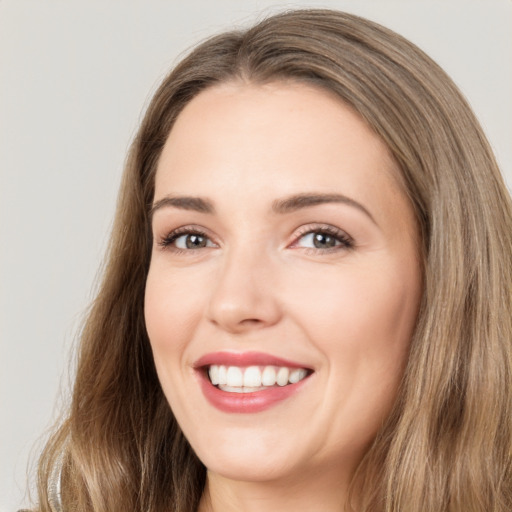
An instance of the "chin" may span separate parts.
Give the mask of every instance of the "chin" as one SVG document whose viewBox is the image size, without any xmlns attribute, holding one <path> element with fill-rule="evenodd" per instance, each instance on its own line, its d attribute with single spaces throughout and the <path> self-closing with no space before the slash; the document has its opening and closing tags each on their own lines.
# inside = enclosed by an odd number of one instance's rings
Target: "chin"
<svg viewBox="0 0 512 512">
<path fill-rule="evenodd" d="M 210 454 L 206 459 L 201 459 L 209 472 L 217 474 L 224 478 L 237 481 L 254 482 L 265 482 L 279 480 L 289 477 L 293 472 L 293 464 L 288 463 L 286 464 L 281 460 L 277 460 L 272 457 L 242 457 L 238 454 L 232 453 L 228 453 L 215 457 Z"/>
<path fill-rule="evenodd" d="M 282 438 L 277 438 L 271 435 L 265 436 L 260 433 L 254 436 L 240 436 L 234 435 L 214 436 L 204 441 L 195 444 L 193 439 L 191 444 L 200 460 L 210 472 L 232 480 L 260 482 L 285 478 L 293 473 L 293 467 L 302 467 L 296 443 L 283 443 Z"/>
</svg>

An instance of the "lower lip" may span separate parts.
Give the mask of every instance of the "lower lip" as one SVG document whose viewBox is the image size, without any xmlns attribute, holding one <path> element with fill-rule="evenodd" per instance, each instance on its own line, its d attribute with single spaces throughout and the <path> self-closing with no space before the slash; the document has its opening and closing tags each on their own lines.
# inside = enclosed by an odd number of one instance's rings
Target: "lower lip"
<svg viewBox="0 0 512 512">
<path fill-rule="evenodd" d="M 200 372 L 200 381 L 202 390 L 206 398 L 214 407 L 223 412 L 232 413 L 257 413 L 268 409 L 291 397 L 302 388 L 308 377 L 294 384 L 289 384 L 285 386 L 277 386 L 264 390 L 248 393 L 236 393 L 223 391 L 212 384 L 204 372 Z"/>
</svg>

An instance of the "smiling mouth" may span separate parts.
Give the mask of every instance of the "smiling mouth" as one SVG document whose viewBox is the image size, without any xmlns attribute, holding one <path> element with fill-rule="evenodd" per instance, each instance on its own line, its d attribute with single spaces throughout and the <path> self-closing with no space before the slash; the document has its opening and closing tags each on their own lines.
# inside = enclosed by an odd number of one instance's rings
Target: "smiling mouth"
<svg viewBox="0 0 512 512">
<path fill-rule="evenodd" d="M 298 383 L 307 377 L 312 371 L 305 368 L 294 368 L 283 366 L 275 366 L 271 365 L 263 366 L 253 366 L 243 367 L 239 366 L 217 365 L 213 364 L 205 368 L 207 374 L 212 385 L 225 392 L 234 393 L 251 393 L 279 387 L 283 387 Z"/>
</svg>

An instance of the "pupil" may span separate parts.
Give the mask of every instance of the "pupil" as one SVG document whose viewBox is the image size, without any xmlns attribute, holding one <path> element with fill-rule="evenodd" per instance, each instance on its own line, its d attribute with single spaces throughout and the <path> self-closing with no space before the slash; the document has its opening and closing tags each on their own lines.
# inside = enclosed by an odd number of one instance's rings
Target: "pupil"
<svg viewBox="0 0 512 512">
<path fill-rule="evenodd" d="M 335 238 L 329 235 L 327 235 L 323 233 L 316 233 L 314 237 L 314 246 L 317 248 L 327 248 L 334 247 L 336 243 L 336 242 Z"/>
<path fill-rule="evenodd" d="M 190 249 L 193 249 L 206 246 L 206 238 L 201 235 L 194 234 L 190 234 L 186 239 L 186 247 Z"/>
</svg>

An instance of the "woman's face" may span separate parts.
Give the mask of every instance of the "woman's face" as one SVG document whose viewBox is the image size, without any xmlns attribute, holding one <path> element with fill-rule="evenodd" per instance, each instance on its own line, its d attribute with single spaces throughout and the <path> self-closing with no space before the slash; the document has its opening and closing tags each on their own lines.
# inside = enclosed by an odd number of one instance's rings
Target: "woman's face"
<svg viewBox="0 0 512 512">
<path fill-rule="evenodd" d="M 330 474 L 337 479 L 352 472 L 389 412 L 397 392 L 416 319 L 421 292 L 421 273 L 418 255 L 418 235 L 412 208 L 397 182 L 398 171 L 384 144 L 351 109 L 327 92 L 303 84 L 277 83 L 266 85 L 230 83 L 207 89 L 190 102 L 179 116 L 164 147 L 157 169 L 152 224 L 154 241 L 145 297 L 145 316 L 157 371 L 164 393 L 187 439 L 212 476 L 257 481 Z"/>
</svg>

